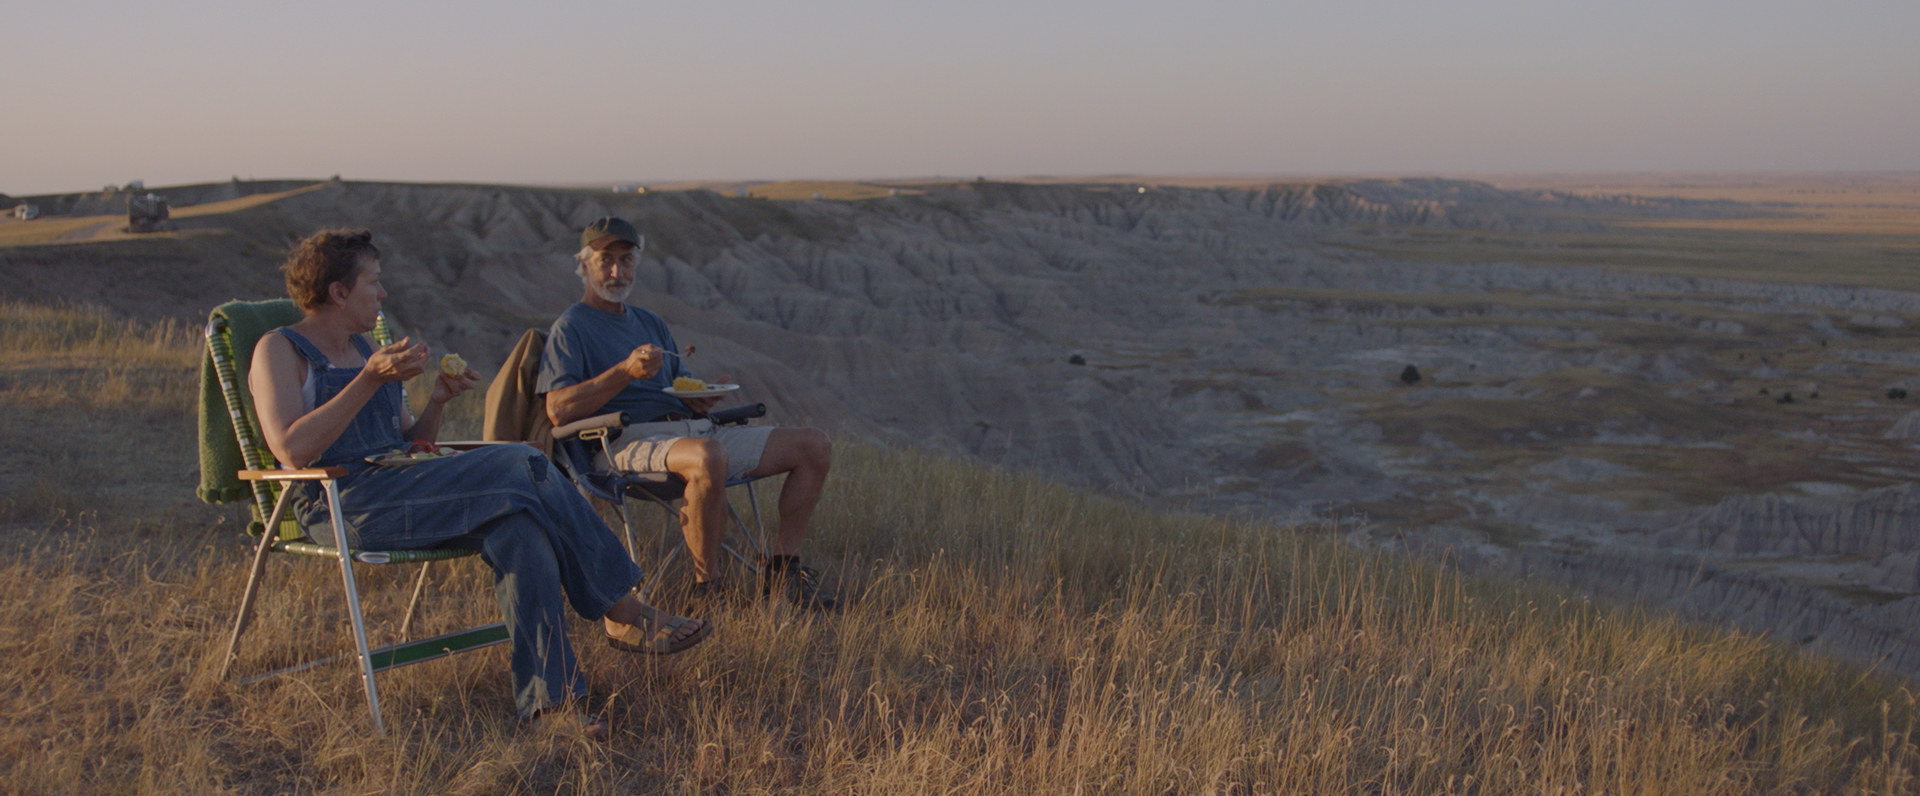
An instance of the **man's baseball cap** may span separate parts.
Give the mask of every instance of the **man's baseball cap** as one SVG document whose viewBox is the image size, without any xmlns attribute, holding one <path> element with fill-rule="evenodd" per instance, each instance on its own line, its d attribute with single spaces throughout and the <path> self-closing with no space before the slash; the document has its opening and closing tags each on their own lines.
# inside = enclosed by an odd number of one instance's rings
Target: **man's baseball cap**
<svg viewBox="0 0 1920 796">
<path fill-rule="evenodd" d="M 592 222 L 583 231 L 581 237 L 581 246 L 597 250 L 603 249 L 617 241 L 624 241 L 633 245 L 637 250 L 644 249 L 645 239 L 630 222 L 617 217 L 603 217 Z"/>
</svg>

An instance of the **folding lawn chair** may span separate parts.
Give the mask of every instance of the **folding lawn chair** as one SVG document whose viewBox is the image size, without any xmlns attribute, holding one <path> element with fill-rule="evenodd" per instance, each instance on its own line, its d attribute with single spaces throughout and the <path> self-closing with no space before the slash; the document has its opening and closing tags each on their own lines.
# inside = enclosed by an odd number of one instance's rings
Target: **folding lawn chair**
<svg viewBox="0 0 1920 796">
<path fill-rule="evenodd" d="M 620 517 L 630 555 L 644 567 L 652 561 L 651 575 L 638 594 L 648 600 L 682 549 L 678 532 L 657 534 L 647 553 L 636 546 L 635 520 L 626 508 L 626 497 L 641 498 L 664 509 L 676 529 L 678 513 L 674 503 L 683 497 L 685 481 L 669 473 L 601 471 L 594 467 L 595 452 L 611 455 L 610 443 L 630 421 L 623 413 L 608 413 L 551 429 L 546 423 L 543 397 L 536 392 L 541 354 L 547 336 L 545 329 L 526 329 L 488 387 L 484 437 L 491 441 L 524 441 L 548 452 L 557 466 L 586 496 L 613 506 Z M 728 480 L 727 487 L 744 486 L 753 519 L 751 531 L 731 500 L 726 501 L 732 532 L 753 555 L 744 554 L 734 543 L 722 541 L 723 551 L 757 576 L 768 547 L 752 477 Z M 764 403 L 710 413 L 706 417 L 717 425 L 743 424 L 766 413 Z"/>
<path fill-rule="evenodd" d="M 343 519 L 337 482 L 348 471 L 337 467 L 284 470 L 278 468 L 260 433 L 245 377 L 257 340 L 272 329 L 299 321 L 302 315 L 290 300 L 229 303 L 214 309 L 206 328 L 208 358 L 203 362 L 201 422 L 202 500 L 215 503 L 250 500 L 249 532 L 259 536 L 249 577 L 236 617 L 220 677 L 225 680 L 236 659 L 236 651 L 262 583 L 268 552 L 280 552 L 338 560 L 363 683 L 375 730 L 385 731 L 373 673 L 504 642 L 509 638 L 503 621 L 370 650 L 352 564 L 356 561 L 367 564 L 428 563 L 477 554 L 477 548 L 445 547 L 432 549 L 380 551 L 317 544 L 287 512 L 292 482 L 317 481 L 323 485 L 335 523 Z M 422 566 L 398 635 L 406 640 L 425 586 L 428 567 Z M 242 684 L 307 669 L 344 658 L 336 655 L 246 677 Z M 391 341 L 384 313 L 372 335 L 380 345 Z M 216 376 L 220 405 L 213 404 L 210 394 Z M 353 539 L 350 527 L 335 534 L 337 539 Z"/>
<path fill-rule="evenodd" d="M 638 562 L 643 557 L 635 542 L 634 520 L 626 506 L 625 497 L 641 498 L 663 509 L 671 520 L 668 524 L 677 529 L 679 513 L 675 505 L 684 495 L 686 480 L 667 472 L 628 472 L 594 467 L 595 453 L 611 458 L 611 444 L 630 420 L 625 413 L 608 413 L 553 428 L 554 463 L 584 494 L 614 506 L 622 522 L 629 550 Z M 754 485 L 760 478 L 744 477 L 727 480 L 726 489 L 743 486 L 753 522 L 750 530 L 731 499 L 724 500 L 729 517 L 729 530 L 752 554 L 743 553 L 734 543 L 722 540 L 721 549 L 753 575 L 760 575 L 767 548 L 762 517 Z M 638 590 L 642 599 L 649 599 L 683 547 L 680 533 L 659 533 L 654 540 L 652 554 L 644 557 L 656 562 L 648 579 Z M 705 417 L 716 425 L 743 425 L 766 414 L 765 404 L 755 404 L 709 413 Z"/>
</svg>

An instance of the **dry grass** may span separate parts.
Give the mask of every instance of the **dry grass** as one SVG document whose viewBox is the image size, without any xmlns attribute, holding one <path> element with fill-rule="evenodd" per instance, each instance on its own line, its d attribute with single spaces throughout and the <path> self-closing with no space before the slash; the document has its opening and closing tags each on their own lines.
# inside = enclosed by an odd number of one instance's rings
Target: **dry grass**
<svg viewBox="0 0 1920 796">
<path fill-rule="evenodd" d="M 85 216 L 46 216 L 31 220 L 17 220 L 9 215 L 0 219 L 0 247 L 167 238 L 195 234 L 201 230 L 137 234 L 126 232 L 127 218 L 125 213 Z M 283 198 L 327 187 L 322 183 L 282 192 L 256 194 L 229 200 L 172 208 L 169 217 L 177 221 L 214 216 L 249 209 L 274 202 Z"/>
<path fill-rule="evenodd" d="M 1599 267 L 1637 273 L 1817 285 L 1867 286 L 1903 290 L 1920 290 L 1915 266 L 1920 264 L 1920 235 L 1853 235 L 1682 228 L 1622 227 L 1592 232 L 1504 232 L 1456 229 L 1386 229 L 1343 231 L 1328 235 L 1328 242 L 1397 260 L 1438 263 L 1510 263 Z"/>
<path fill-rule="evenodd" d="M 1484 230 L 1383 229 L 1351 231 L 1329 236 L 1328 241 L 1394 258 L 1426 262 L 1503 262 L 1595 266 L 1642 273 L 1827 285 L 1853 285 L 1912 290 L 1920 289 L 1915 267 L 1920 265 L 1920 175 L 1891 173 L 1821 175 L 1511 175 L 1490 178 L 1500 188 L 1562 191 L 1579 195 L 1665 197 L 1699 200 L 1728 200 L 1751 204 L 1757 212 L 1751 217 L 1618 219 L 1608 229 L 1586 232 L 1499 232 Z"/>
<path fill-rule="evenodd" d="M 127 236 L 117 230 L 126 225 L 126 216 L 117 215 L 46 217 L 30 220 L 0 219 L 0 246 L 36 245 L 81 240 L 113 239 Z"/>
<path fill-rule="evenodd" d="M 1891 172 L 1883 173 L 1694 174 L 1532 175 L 1491 177 L 1491 181 L 1502 188 L 1555 190 L 1584 195 L 1631 195 L 1706 200 L 1728 200 L 1759 205 L 1780 215 L 1731 219 L 1669 219 L 1628 222 L 1628 226 L 1787 233 L 1920 236 L 1920 174 Z"/>
<path fill-rule="evenodd" d="M 0 303 L 0 405 L 7 417 L 0 425 L 0 521 L 47 521 L 85 511 L 107 511 L 98 490 L 102 484 L 114 485 L 115 507 L 144 528 L 152 519 L 189 503 L 178 490 L 191 490 L 194 468 L 192 407 L 198 334 L 178 324 L 139 325 L 118 320 L 97 309 Z"/>
<path fill-rule="evenodd" d="M 0 355 L 7 358 L 1 361 L 10 375 L 26 357 L 75 357 L 105 360 L 134 360 L 138 363 L 195 364 L 198 356 L 196 331 L 174 323 L 145 325 L 117 319 L 98 308 L 80 305 L 50 307 L 13 302 L 0 303 Z"/>
<path fill-rule="evenodd" d="M 695 652 L 656 661 L 595 647 L 587 622 L 575 631 L 590 680 L 609 695 L 616 735 L 603 745 L 517 724 L 511 717 L 504 652 L 497 649 L 382 675 L 390 734 L 371 736 L 350 671 L 326 668 L 245 687 L 214 679 L 225 627 L 244 577 L 244 543 L 220 511 L 155 525 L 105 499 L 96 511 L 5 527 L 35 540 L 0 566 L 0 671 L 12 686 L 0 695 L 0 790 L 23 793 L 1007 792 L 1232 793 L 1913 793 L 1916 707 L 1910 691 L 1746 637 L 1589 605 L 1549 592 L 1467 579 L 1442 568 L 1353 550 L 1314 528 L 1275 528 L 1161 513 L 970 465 L 844 443 L 810 549 L 855 599 L 843 616 L 817 617 L 761 605 L 718 612 L 719 633 Z M 346 644 L 329 565 L 276 559 L 243 669 Z M 480 564 L 444 565 L 431 590 L 429 630 L 495 615 Z M 393 620 L 409 570 L 363 568 L 376 622 Z M 190 373 L 175 371 L 170 403 L 185 426 Z M 108 417 L 136 416 L 147 395 L 134 393 Z M 72 384 L 97 378 L 82 345 Z M 31 402 L 51 415 L 99 411 Z M 10 415 L 30 398 L 1 393 Z"/>
<path fill-rule="evenodd" d="M 808 200 L 817 192 L 823 199 L 841 201 L 863 200 L 888 197 L 895 194 L 905 196 L 925 193 L 926 186 L 913 181 L 809 180 L 771 181 L 729 181 L 692 180 L 648 184 L 649 191 L 676 191 L 709 190 L 731 197 L 740 192 L 755 198 L 789 201 Z"/>
<path fill-rule="evenodd" d="M 1730 312 L 1708 302 L 1705 296 L 1682 297 L 1610 294 L 1597 292 L 1581 296 L 1553 295 L 1515 290 L 1452 293 L 1440 292 L 1417 293 L 1351 289 L 1329 289 L 1262 286 L 1229 290 L 1217 299 L 1223 305 L 1278 309 L 1296 304 L 1315 309 L 1335 309 L 1352 315 L 1373 316 L 1384 308 L 1420 308 L 1445 317 L 1425 320 L 1373 319 L 1369 322 L 1402 325 L 1553 323 L 1588 323 L 1587 318 L 1569 321 L 1563 316 L 1578 313 L 1606 316 L 1658 312 L 1755 323 L 1766 319 L 1755 314 Z M 1526 318 L 1523 313 L 1546 317 Z"/>
<path fill-rule="evenodd" d="M 746 188 L 749 195 L 758 198 L 781 200 L 804 200 L 814 198 L 816 194 L 823 199 L 845 201 L 886 197 L 897 191 L 902 194 L 920 193 L 920 190 L 863 182 L 835 181 L 788 181 L 756 184 Z"/>
<path fill-rule="evenodd" d="M 286 191 L 254 194 L 233 199 L 188 206 L 172 209 L 169 215 L 173 218 L 194 218 L 236 212 L 272 203 L 284 198 L 321 190 L 329 187 L 330 183 L 321 182 Z"/>
</svg>

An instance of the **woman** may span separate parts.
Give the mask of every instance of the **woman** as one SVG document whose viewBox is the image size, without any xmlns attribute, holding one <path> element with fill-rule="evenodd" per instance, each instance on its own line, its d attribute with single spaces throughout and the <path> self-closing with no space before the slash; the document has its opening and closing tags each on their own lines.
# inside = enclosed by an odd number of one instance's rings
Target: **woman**
<svg viewBox="0 0 1920 796">
<path fill-rule="evenodd" d="M 623 650 L 661 654 L 678 652 L 703 640 L 712 627 L 702 621 L 669 616 L 641 602 L 630 590 L 642 574 L 588 504 L 538 451 L 522 444 L 492 445 L 408 466 L 374 466 L 367 457 L 405 449 L 409 440 L 434 440 L 446 401 L 476 385 L 473 372 L 438 376 L 425 411 L 415 420 L 404 404 L 400 383 L 425 370 L 428 348 L 405 339 L 376 350 L 361 335 L 375 326 L 382 299 L 380 255 L 366 230 L 322 230 L 299 243 L 282 268 L 289 293 L 306 317 L 262 337 L 254 351 L 248 383 L 268 446 L 284 468 L 339 466 L 350 471 L 340 482 L 342 507 L 358 548 L 417 550 L 456 540 L 475 545 L 495 572 L 496 590 L 512 644 L 512 672 L 519 713 L 529 718 L 587 695 L 566 635 L 563 601 L 584 618 L 602 620 L 609 644 Z M 332 535 L 329 511 L 318 485 L 307 481 L 292 502 L 297 518 L 318 538 Z M 588 718 L 589 732 L 603 731 L 596 719 Z"/>
</svg>

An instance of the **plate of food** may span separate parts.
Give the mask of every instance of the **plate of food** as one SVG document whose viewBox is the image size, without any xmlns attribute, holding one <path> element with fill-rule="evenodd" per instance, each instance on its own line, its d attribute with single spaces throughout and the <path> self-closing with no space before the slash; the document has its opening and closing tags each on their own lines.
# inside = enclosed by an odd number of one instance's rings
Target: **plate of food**
<svg viewBox="0 0 1920 796">
<path fill-rule="evenodd" d="M 406 451 L 393 451 L 388 453 L 366 457 L 365 461 L 376 466 L 406 466 L 453 456 L 463 452 L 457 449 L 436 447 L 430 450 Z"/>
<path fill-rule="evenodd" d="M 679 398 L 703 398 L 721 396 L 738 390 L 740 385 L 733 383 L 707 383 L 698 379 L 687 377 L 673 379 L 673 384 L 662 391 Z"/>
</svg>

